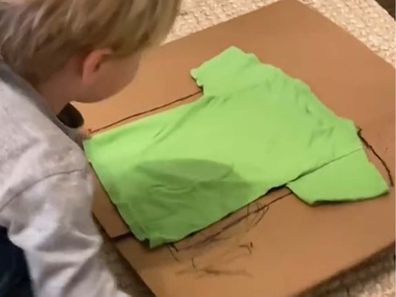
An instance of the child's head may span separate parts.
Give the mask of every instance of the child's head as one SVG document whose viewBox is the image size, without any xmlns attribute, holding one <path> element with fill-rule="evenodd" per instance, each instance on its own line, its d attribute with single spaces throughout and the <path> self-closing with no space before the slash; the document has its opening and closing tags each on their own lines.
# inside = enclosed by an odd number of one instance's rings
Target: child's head
<svg viewBox="0 0 396 297">
<path fill-rule="evenodd" d="M 69 87 L 73 86 L 80 91 L 72 95 L 87 98 L 77 98 L 83 101 L 96 101 L 112 95 L 117 92 L 130 82 L 136 73 L 139 57 L 142 50 L 151 45 L 159 42 L 168 32 L 172 25 L 178 10 L 180 0 L 0 0 L 0 53 L 4 60 L 12 69 L 34 85 L 39 86 L 53 80 L 63 81 Z"/>
</svg>

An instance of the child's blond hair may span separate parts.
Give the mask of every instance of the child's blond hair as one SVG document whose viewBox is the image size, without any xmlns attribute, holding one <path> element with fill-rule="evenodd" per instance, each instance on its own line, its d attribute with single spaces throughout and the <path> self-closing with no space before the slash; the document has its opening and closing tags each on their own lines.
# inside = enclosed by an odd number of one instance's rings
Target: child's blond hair
<svg viewBox="0 0 396 297">
<path fill-rule="evenodd" d="M 81 53 L 87 53 L 92 50 L 102 48 L 111 48 L 118 57 L 131 55 L 160 40 L 168 33 L 175 19 L 179 6 L 180 0 L 0 0 L 0 54 L 6 63 L 19 74 L 33 83 L 44 80 L 63 67 L 72 56 Z"/>
</svg>

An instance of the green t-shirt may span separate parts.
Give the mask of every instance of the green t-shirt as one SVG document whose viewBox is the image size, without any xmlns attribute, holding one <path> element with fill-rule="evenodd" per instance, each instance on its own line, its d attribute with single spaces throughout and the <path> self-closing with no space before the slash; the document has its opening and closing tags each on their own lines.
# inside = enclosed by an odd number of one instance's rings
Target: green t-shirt
<svg viewBox="0 0 396 297">
<path fill-rule="evenodd" d="M 340 201 L 372 198 L 387 192 L 388 187 L 375 167 L 368 161 L 353 122 L 337 117 L 321 103 L 306 84 L 287 75 L 278 68 L 260 63 L 257 57 L 233 47 L 192 71 L 192 75 L 203 89 L 204 94 L 199 100 L 109 131 L 96 136 L 85 143 L 86 153 L 111 199 L 132 231 L 139 240 L 149 240 L 151 247 L 178 240 L 219 220 L 228 214 L 250 203 L 273 188 L 286 185 L 301 199 L 310 204 L 326 201 Z"/>
</svg>

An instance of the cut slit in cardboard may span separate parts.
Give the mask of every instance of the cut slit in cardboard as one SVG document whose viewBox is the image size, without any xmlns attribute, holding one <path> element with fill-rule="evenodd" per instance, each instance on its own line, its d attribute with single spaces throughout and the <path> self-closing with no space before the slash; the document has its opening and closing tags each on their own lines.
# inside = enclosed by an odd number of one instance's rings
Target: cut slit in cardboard
<svg viewBox="0 0 396 297">
<path fill-rule="evenodd" d="M 394 214 L 394 187 L 386 197 L 359 203 L 335 204 L 310 207 L 301 202 L 285 189 L 275 191 L 218 223 L 178 243 L 153 250 L 135 240 L 99 184 L 93 213 L 123 256 L 158 297 L 227 296 L 231 297 L 294 296 L 352 267 L 393 244 L 395 239 Z M 306 82 L 327 106 L 341 116 L 353 119 L 359 128 L 370 158 L 390 184 L 393 184 L 395 156 L 394 99 L 394 69 L 347 33 L 314 11 L 294 0 L 286 0 L 156 49 L 146 55 L 137 81 L 120 94 L 105 102 L 93 105 L 78 105 L 86 119 L 87 128 L 96 131 L 119 125 L 135 119 L 133 115 L 141 113 L 163 105 L 170 108 L 199 98 L 199 90 L 189 75 L 190 70 L 232 45 L 256 54 L 263 62 L 282 68 L 285 72 Z M 181 98 L 185 98 L 173 104 L 169 103 Z"/>
</svg>

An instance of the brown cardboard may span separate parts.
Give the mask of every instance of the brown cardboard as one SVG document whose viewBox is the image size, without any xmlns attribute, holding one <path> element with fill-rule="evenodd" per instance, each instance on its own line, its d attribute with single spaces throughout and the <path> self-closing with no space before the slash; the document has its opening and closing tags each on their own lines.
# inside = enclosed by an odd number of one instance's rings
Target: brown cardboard
<svg viewBox="0 0 396 297">
<path fill-rule="evenodd" d="M 226 219 L 180 243 L 151 251 L 132 237 L 102 189 L 99 189 L 94 209 L 95 215 L 108 234 L 113 238 L 124 235 L 122 239 L 115 239 L 116 247 L 155 293 L 160 297 L 228 296 L 232 297 L 247 296 L 252 297 L 273 296 L 278 297 L 295 295 L 357 264 L 393 243 L 395 238 L 394 217 L 394 188 L 385 198 L 358 203 L 340 204 L 310 207 L 302 203 L 285 189 L 272 193 Z M 95 130 L 117 125 L 133 115 L 168 103 L 199 91 L 188 74 L 191 69 L 231 45 L 235 45 L 249 52 L 254 52 L 263 61 L 283 68 L 287 73 L 308 83 L 323 102 L 338 114 L 353 119 L 362 130 L 361 134 L 366 144 L 369 157 L 391 183 L 390 176 L 394 176 L 395 149 L 394 106 L 394 69 L 341 29 L 315 12 L 295 1 L 286 0 L 154 50 L 147 54 L 137 81 L 120 94 L 106 102 L 90 106 L 79 105 L 86 118 L 87 128 Z M 198 95 L 187 100 L 197 99 Z M 268 208 L 264 205 L 273 202 Z"/>
</svg>

